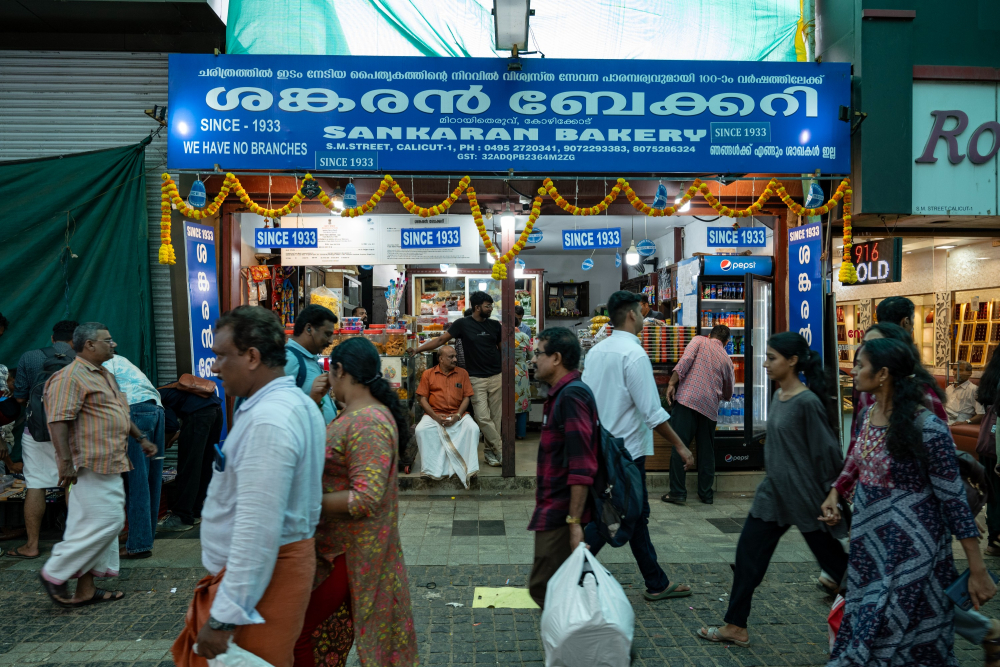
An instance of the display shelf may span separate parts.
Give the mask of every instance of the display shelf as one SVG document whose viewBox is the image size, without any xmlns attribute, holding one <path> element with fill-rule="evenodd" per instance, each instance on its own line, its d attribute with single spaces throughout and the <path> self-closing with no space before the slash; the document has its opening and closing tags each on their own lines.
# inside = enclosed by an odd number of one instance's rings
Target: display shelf
<svg viewBox="0 0 1000 667">
<path fill-rule="evenodd" d="M 739 425 L 728 424 L 722 425 L 716 424 L 716 430 L 718 431 L 722 430 L 723 431 L 744 431 L 743 427 Z"/>
<path fill-rule="evenodd" d="M 730 327 L 732 326 L 728 327 L 731 331 L 742 331 L 746 328 L 744 327 Z M 713 326 L 703 326 L 700 328 L 710 330 L 714 328 Z"/>
<path fill-rule="evenodd" d="M 730 354 L 729 357 L 734 358 L 741 358 L 745 356 L 744 354 Z"/>
<path fill-rule="evenodd" d="M 737 304 L 744 305 L 745 303 L 744 299 L 707 299 L 703 298 L 701 302 L 703 307 L 713 304 Z"/>
</svg>

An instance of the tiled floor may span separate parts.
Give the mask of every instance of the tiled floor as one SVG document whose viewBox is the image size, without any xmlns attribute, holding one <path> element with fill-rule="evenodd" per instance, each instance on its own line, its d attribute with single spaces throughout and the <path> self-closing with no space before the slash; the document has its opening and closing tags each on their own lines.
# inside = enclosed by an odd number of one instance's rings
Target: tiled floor
<svg viewBox="0 0 1000 667">
<path fill-rule="evenodd" d="M 693 585 L 691 598 L 650 603 L 642 598 L 643 581 L 628 548 L 604 548 L 598 556 L 623 586 L 636 614 L 635 667 L 823 665 L 826 657 L 826 616 L 831 602 L 815 586 L 818 567 L 797 531 L 791 529 L 782 539 L 763 584 L 755 594 L 751 623 L 752 649 L 707 644 L 694 636 L 699 625 L 721 622 L 732 582 L 731 563 L 742 524 L 752 499 L 720 495 L 712 506 L 694 503 L 684 507 L 663 504 L 655 495 L 651 504 L 650 529 L 659 560 L 673 580 Z M 543 659 L 538 610 L 472 609 L 474 586 L 526 586 L 533 555 L 533 536 L 525 530 L 535 503 L 530 496 L 402 496 L 400 503 L 400 528 L 422 665 L 514 664 L 541 667 Z M 53 542 L 43 542 L 43 558 L 31 561 L 0 560 L 0 665 L 80 664 L 95 667 L 170 667 L 169 647 L 178 633 L 195 584 L 203 575 L 197 531 L 158 537 L 152 559 L 125 562 L 120 579 L 110 584 L 128 593 L 123 602 L 74 610 L 58 609 L 43 596 L 36 575 Z M 957 639 L 954 647 L 962 667 L 983 664 L 979 648 Z M 997 616 L 1000 600 L 987 605 L 984 613 Z M 996 571 L 997 559 L 988 559 L 988 565 Z M 0 548 L 15 546 L 15 542 L 0 543 Z M 357 667 L 356 657 L 346 666 Z"/>
</svg>

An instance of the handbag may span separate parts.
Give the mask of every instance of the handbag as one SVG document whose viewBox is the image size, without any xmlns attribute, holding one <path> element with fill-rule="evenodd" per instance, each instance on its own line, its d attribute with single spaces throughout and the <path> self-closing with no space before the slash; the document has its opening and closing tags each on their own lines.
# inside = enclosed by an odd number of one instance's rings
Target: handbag
<svg viewBox="0 0 1000 667">
<path fill-rule="evenodd" d="M 186 373 L 180 376 L 176 382 L 160 387 L 160 389 L 164 389 L 175 388 L 205 398 L 216 395 L 217 384 L 213 381 Z"/>
</svg>

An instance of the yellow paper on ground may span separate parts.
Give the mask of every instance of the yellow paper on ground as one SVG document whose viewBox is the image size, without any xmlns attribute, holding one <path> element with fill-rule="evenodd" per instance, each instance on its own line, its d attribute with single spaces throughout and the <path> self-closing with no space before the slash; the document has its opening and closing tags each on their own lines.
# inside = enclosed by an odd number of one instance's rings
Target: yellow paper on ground
<svg viewBox="0 0 1000 667">
<path fill-rule="evenodd" d="M 489 587 L 475 587 L 473 608 L 490 608 L 539 609 L 538 605 L 531 598 L 528 590 L 524 588 L 508 587 L 493 588 Z"/>
</svg>

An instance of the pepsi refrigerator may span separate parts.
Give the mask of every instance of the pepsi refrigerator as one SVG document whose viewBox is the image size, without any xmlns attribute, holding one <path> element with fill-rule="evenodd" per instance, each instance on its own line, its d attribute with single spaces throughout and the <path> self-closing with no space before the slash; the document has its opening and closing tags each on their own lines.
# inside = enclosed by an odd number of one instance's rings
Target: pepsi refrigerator
<svg viewBox="0 0 1000 667">
<path fill-rule="evenodd" d="M 773 280 L 774 262 L 771 256 L 704 255 L 684 260 L 678 264 L 678 292 L 681 304 L 680 323 L 686 326 L 697 326 L 700 334 L 708 336 L 714 326 L 723 324 L 729 327 L 731 336 L 726 348 L 733 363 L 736 382 L 732 401 L 720 403 L 715 439 L 716 471 L 758 469 L 764 466 L 763 448 L 771 394 L 771 384 L 763 370 L 767 340 L 773 331 L 774 305 Z"/>
</svg>

